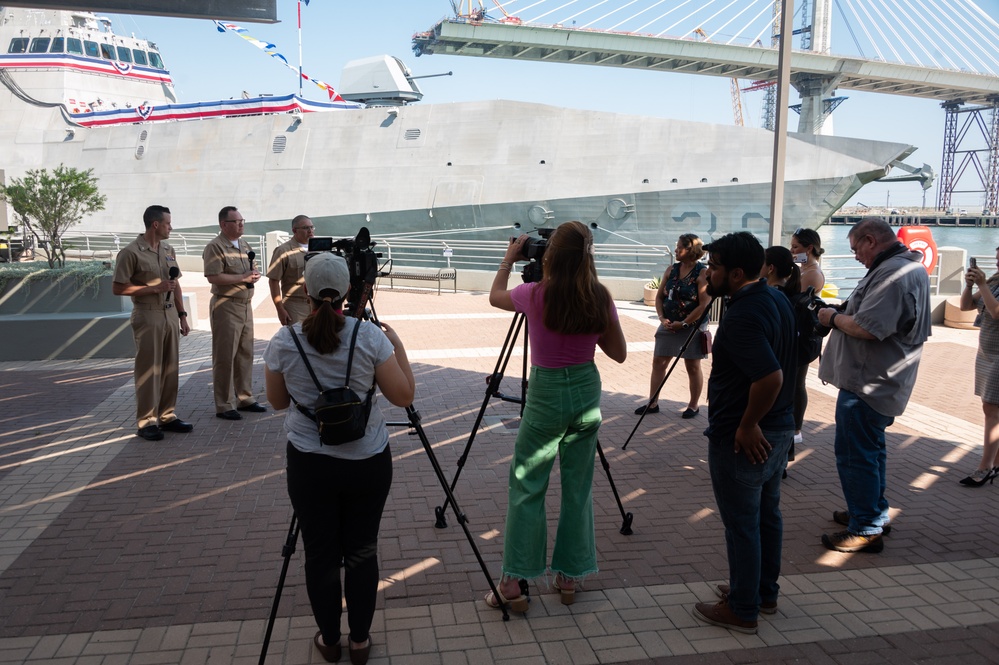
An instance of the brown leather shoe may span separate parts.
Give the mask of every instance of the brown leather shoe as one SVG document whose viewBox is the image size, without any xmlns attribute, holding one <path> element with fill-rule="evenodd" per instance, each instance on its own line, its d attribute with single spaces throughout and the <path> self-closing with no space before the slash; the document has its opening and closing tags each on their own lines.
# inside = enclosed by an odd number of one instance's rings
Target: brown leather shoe
<svg viewBox="0 0 999 665">
<path fill-rule="evenodd" d="M 777 610 L 777 601 L 771 601 L 769 602 L 762 602 L 759 609 L 760 612 L 769 615 L 776 614 Z M 722 601 L 727 601 L 730 590 L 730 585 L 726 584 L 720 584 L 716 586 L 716 594 Z"/>
<path fill-rule="evenodd" d="M 333 663 L 340 661 L 342 653 L 342 649 L 340 644 L 328 645 L 323 642 L 321 631 L 317 631 L 314 637 L 314 644 L 326 662 Z"/>
<path fill-rule="evenodd" d="M 691 613 L 695 618 L 708 623 L 746 634 L 757 634 L 758 621 L 746 621 L 741 619 L 732 612 L 727 600 L 722 600 L 715 604 L 707 603 L 697 603 Z"/>
</svg>

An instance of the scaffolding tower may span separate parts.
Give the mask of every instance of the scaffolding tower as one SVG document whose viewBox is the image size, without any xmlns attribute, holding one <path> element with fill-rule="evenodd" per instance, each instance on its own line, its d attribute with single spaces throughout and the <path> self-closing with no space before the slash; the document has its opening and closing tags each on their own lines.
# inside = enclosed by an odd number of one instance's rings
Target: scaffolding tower
<svg viewBox="0 0 999 665">
<path fill-rule="evenodd" d="M 943 149 L 937 204 L 938 210 L 945 211 L 951 208 L 954 193 L 977 193 L 983 195 L 983 214 L 996 214 L 999 209 L 999 97 L 992 97 L 989 105 L 983 105 L 967 107 L 960 100 L 941 104 L 945 111 Z"/>
</svg>

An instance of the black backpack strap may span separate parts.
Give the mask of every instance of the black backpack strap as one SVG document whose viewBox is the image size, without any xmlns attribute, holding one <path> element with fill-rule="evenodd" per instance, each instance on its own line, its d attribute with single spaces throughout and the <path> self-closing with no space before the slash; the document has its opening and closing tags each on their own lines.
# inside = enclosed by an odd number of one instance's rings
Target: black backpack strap
<svg viewBox="0 0 999 665">
<path fill-rule="evenodd" d="M 362 322 L 359 318 L 355 324 L 350 343 L 348 359 L 344 384 L 345 386 L 349 387 L 349 380 L 351 373 L 353 356 L 357 337 Z"/>
<path fill-rule="evenodd" d="M 290 334 L 299 352 L 310 375 L 317 387 L 320 393 L 324 390 L 319 381 L 307 357 L 303 347 L 300 342 L 297 335 L 294 330 L 290 328 Z"/>
<path fill-rule="evenodd" d="M 307 369 L 317 388 L 320 394 L 325 391 L 318 379 L 308 359 L 297 335 L 293 329 L 289 327 L 292 338 L 304 362 Z M 349 388 L 349 381 L 351 370 L 355 344 L 361 323 L 358 319 L 351 337 L 348 359 L 346 376 L 343 384 Z M 302 405 L 289 393 L 290 398 L 295 404 L 297 409 L 305 416 L 314 421 L 316 420 L 315 415 L 312 410 Z M 366 407 L 370 409 L 370 404 L 374 390 L 374 383 L 367 396 L 367 402 Z"/>
</svg>

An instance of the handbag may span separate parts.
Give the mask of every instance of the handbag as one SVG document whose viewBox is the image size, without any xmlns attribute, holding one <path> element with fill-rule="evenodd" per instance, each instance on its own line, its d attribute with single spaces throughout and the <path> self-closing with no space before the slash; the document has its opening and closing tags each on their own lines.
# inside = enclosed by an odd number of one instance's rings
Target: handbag
<svg viewBox="0 0 999 665">
<path fill-rule="evenodd" d="M 702 355 L 707 355 L 711 353 L 712 343 L 712 336 L 710 330 L 704 330 L 700 332 L 700 346 Z"/>
<path fill-rule="evenodd" d="M 370 413 L 375 384 L 373 383 L 364 401 L 349 387 L 349 382 L 355 345 L 361 321 L 357 321 L 351 337 L 344 387 L 323 389 L 294 330 L 290 334 L 319 392 L 314 408 L 310 410 L 291 397 L 297 408 L 301 413 L 317 424 L 321 444 L 335 446 L 357 440 L 364 436 Z"/>
</svg>

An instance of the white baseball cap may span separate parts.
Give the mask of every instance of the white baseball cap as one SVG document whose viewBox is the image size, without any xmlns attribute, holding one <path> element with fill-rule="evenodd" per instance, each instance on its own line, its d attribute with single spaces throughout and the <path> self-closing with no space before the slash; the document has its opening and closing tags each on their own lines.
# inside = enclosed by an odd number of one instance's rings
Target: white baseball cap
<svg viewBox="0 0 999 665">
<path fill-rule="evenodd" d="M 332 253 L 320 253 L 310 257 L 305 266 L 305 283 L 307 292 L 310 297 L 317 299 L 331 295 L 323 292 L 329 290 L 336 291 L 334 301 L 346 298 L 350 283 L 348 266 L 344 258 Z"/>
</svg>

